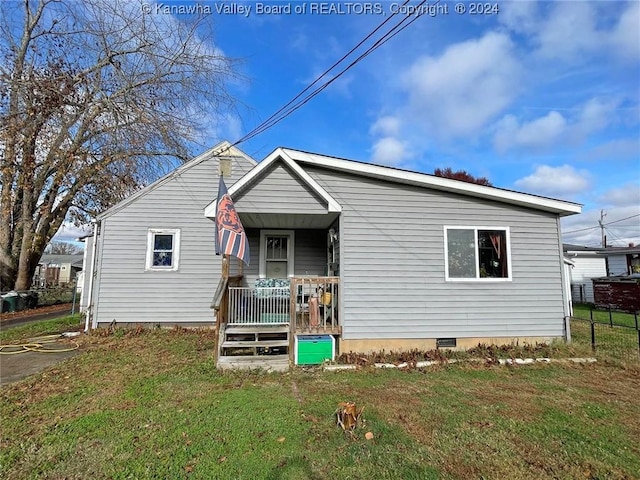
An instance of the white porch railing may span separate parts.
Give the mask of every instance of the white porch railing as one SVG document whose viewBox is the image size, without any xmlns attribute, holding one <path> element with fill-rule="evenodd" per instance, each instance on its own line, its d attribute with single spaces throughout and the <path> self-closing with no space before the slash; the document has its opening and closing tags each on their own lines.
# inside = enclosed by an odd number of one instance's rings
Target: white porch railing
<svg viewBox="0 0 640 480">
<path fill-rule="evenodd" d="M 228 324 L 235 325 L 290 324 L 290 287 L 229 287 L 228 320 Z"/>
</svg>

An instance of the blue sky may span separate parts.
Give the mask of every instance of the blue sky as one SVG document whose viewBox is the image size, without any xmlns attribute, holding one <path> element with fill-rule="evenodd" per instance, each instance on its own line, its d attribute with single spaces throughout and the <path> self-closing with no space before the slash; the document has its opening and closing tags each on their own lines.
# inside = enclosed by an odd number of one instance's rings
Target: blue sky
<svg viewBox="0 0 640 480">
<path fill-rule="evenodd" d="M 574 1 L 540 2 L 500 1 L 491 15 L 456 14 L 453 2 L 440 2 L 448 7 L 448 13 L 422 17 L 354 67 L 307 104 L 274 127 L 238 147 L 260 160 L 278 146 L 282 146 L 431 173 L 437 167 L 451 167 L 489 178 L 496 186 L 584 203 L 584 214 L 563 219 L 564 241 L 595 246 L 601 241 L 597 221 L 603 208 L 609 244 L 640 243 L 640 1 Z M 239 104 L 237 112 L 202 133 L 203 148 L 224 139 L 234 141 L 266 119 L 391 14 L 394 2 L 379 2 L 382 14 L 257 14 L 257 2 L 229 1 L 225 3 L 252 7 L 249 14 L 218 14 L 216 2 L 201 1 L 198 5 L 210 7 L 217 49 L 240 60 L 239 71 L 245 78 L 229 85 Z M 314 2 L 286 1 L 262 3 L 281 6 L 307 3 L 307 13 Z M 148 2 L 159 15 L 156 5 L 178 5 L 174 2 Z M 347 9 L 348 2 L 325 2 Z M 188 21 L 188 16 L 176 16 L 177 21 Z"/>
</svg>

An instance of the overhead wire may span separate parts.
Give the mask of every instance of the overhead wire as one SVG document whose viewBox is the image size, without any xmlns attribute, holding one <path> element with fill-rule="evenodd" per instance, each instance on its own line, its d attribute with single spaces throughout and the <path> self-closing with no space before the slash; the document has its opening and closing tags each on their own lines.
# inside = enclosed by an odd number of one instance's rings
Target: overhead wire
<svg viewBox="0 0 640 480">
<path fill-rule="evenodd" d="M 427 12 L 421 12 L 420 8 L 428 0 L 424 0 L 414 9 L 419 13 L 411 14 L 407 14 L 380 38 L 354 60 L 331 78 L 327 80 L 302 99 L 299 99 L 322 79 L 360 47 L 388 22 L 403 9 L 399 7 L 391 16 L 386 19 L 371 32 L 344 55 L 291 100 L 272 115 L 266 120 L 233 144 L 234 146 L 244 142 L 262 133 L 275 125 L 303 106 L 334 82 L 350 69 L 369 55 L 378 48 L 383 45 L 410 25 Z M 411 0 L 405 0 L 402 6 L 406 5 Z"/>
<path fill-rule="evenodd" d="M 640 216 L 640 214 L 637 214 L 613 221 L 603 224 L 604 227 L 627 220 L 633 218 Z M 597 224 L 596 226 L 588 227 L 576 230 L 569 231 L 567 232 L 563 232 L 563 234 L 568 234 L 580 232 L 599 228 L 601 227 Z M 622 227 L 618 227 L 616 228 L 620 228 Z"/>
</svg>

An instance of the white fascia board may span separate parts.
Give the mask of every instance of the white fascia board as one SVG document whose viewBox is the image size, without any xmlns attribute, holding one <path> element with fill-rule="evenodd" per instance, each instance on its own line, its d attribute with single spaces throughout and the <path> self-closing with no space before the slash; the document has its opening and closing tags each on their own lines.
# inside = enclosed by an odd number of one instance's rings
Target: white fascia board
<svg viewBox="0 0 640 480">
<path fill-rule="evenodd" d="M 322 187 L 299 166 L 282 148 L 278 148 L 268 156 L 255 167 L 230 187 L 228 189 L 228 193 L 232 198 L 238 192 L 242 190 L 256 179 L 267 169 L 274 163 L 281 160 L 305 183 L 322 198 L 327 202 L 327 209 L 328 213 L 338 212 L 342 211 L 341 205 Z M 214 218 L 217 200 L 215 200 L 205 207 L 205 217 Z"/>
<path fill-rule="evenodd" d="M 294 161 L 344 171 L 350 173 L 391 181 L 467 195 L 528 207 L 560 214 L 562 216 L 582 213 L 582 205 L 575 203 L 508 190 L 469 183 L 431 175 L 341 159 L 288 149 L 283 149 Z"/>
<path fill-rule="evenodd" d="M 190 160 L 176 169 L 149 185 L 136 192 L 122 201 L 97 216 L 97 220 L 101 220 L 116 213 L 142 196 L 159 187 L 209 158 L 224 154 L 224 156 L 243 157 L 255 165 L 258 163 L 255 160 L 237 148 L 232 146 L 229 141 L 223 141 L 211 148 Z"/>
<path fill-rule="evenodd" d="M 322 187 L 299 165 L 283 150 L 281 151 L 280 157 L 304 182 L 322 198 L 327 202 L 328 213 L 336 212 L 338 213 L 342 211 L 341 205 Z"/>
</svg>

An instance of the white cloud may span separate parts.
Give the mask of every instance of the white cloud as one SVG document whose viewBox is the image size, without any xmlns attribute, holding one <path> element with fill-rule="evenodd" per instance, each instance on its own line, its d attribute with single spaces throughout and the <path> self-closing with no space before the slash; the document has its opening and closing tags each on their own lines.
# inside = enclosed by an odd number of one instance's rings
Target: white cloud
<svg viewBox="0 0 640 480">
<path fill-rule="evenodd" d="M 445 137 L 465 136 L 475 134 L 493 118 L 507 107 L 517 95 L 519 78 L 521 69 L 516 57 L 513 44 L 507 35 L 491 32 L 480 38 L 452 45 L 439 57 L 426 56 L 418 59 L 403 76 L 403 83 L 409 94 L 409 113 L 413 120 L 419 122 L 430 131 Z"/>
<path fill-rule="evenodd" d="M 384 116 L 377 119 L 375 123 L 371 127 L 369 132 L 373 135 L 391 136 L 398 135 L 400 131 L 400 121 L 397 117 L 393 116 Z"/>
<path fill-rule="evenodd" d="M 600 39 L 595 26 L 596 15 L 595 6 L 590 2 L 558 2 L 547 19 L 541 23 L 536 37 L 539 44 L 538 54 L 547 58 L 568 60 L 595 49 L 599 46 Z"/>
<path fill-rule="evenodd" d="M 640 208 L 640 204 L 624 206 L 607 206 L 603 203 L 602 207 L 586 210 L 582 214 L 562 219 L 563 242 L 592 246 L 600 246 L 602 242 L 602 232 L 599 225 L 601 210 L 605 213 L 603 224 L 605 228 L 604 232 L 608 246 L 626 246 L 630 243 L 640 244 Z M 609 192 L 613 192 L 617 189 L 613 189 Z M 624 190 L 624 186 L 619 190 Z"/>
<path fill-rule="evenodd" d="M 599 200 L 603 205 L 621 207 L 636 207 L 640 212 L 640 183 L 636 182 L 637 183 L 630 183 L 626 184 L 621 187 L 609 190 L 602 194 Z"/>
<path fill-rule="evenodd" d="M 634 1 L 628 7 L 621 16 L 618 23 L 612 32 L 610 42 L 616 54 L 624 59 L 633 61 L 640 59 L 640 2 Z"/>
<path fill-rule="evenodd" d="M 554 167 L 546 165 L 539 165 L 532 174 L 520 179 L 515 182 L 516 187 L 531 193 L 563 198 L 569 197 L 584 191 L 590 187 L 590 176 L 588 172 L 584 171 L 580 171 L 569 165 L 563 165 L 558 167 Z"/>
<path fill-rule="evenodd" d="M 627 158 L 640 158 L 640 141 L 639 137 L 634 139 L 618 139 L 603 143 L 589 151 L 586 157 L 589 160 L 607 160 L 609 161 Z"/>
<path fill-rule="evenodd" d="M 537 56 L 544 59 L 576 63 L 581 63 L 590 58 L 591 54 L 602 54 L 624 60 L 636 61 L 640 56 L 640 5 L 637 1 L 625 2 L 610 2 L 564 1 L 545 5 L 541 7 L 535 2 L 509 2 L 501 6 L 500 22 L 514 32 L 528 36 L 535 47 Z"/>
<path fill-rule="evenodd" d="M 510 149 L 520 147 L 538 149 L 548 148 L 560 144 L 573 144 L 582 142 L 590 135 L 607 127 L 619 102 L 611 101 L 607 102 L 594 98 L 578 109 L 577 115 L 569 119 L 557 111 L 551 111 L 546 115 L 521 124 L 514 115 L 507 115 L 497 122 L 494 138 L 494 147 L 500 152 L 504 152 Z"/>
<path fill-rule="evenodd" d="M 372 162 L 374 163 L 392 166 L 398 166 L 408 159 L 409 155 L 405 144 L 393 137 L 383 137 L 374 144 L 373 149 Z"/>
<path fill-rule="evenodd" d="M 497 123 L 497 130 L 494 139 L 494 145 L 497 151 L 503 152 L 517 146 L 537 148 L 543 147 L 547 147 L 556 143 L 566 129 L 567 123 L 564 117 L 555 110 L 544 116 L 527 123 L 520 124 L 514 115 L 507 115 Z"/>
</svg>

